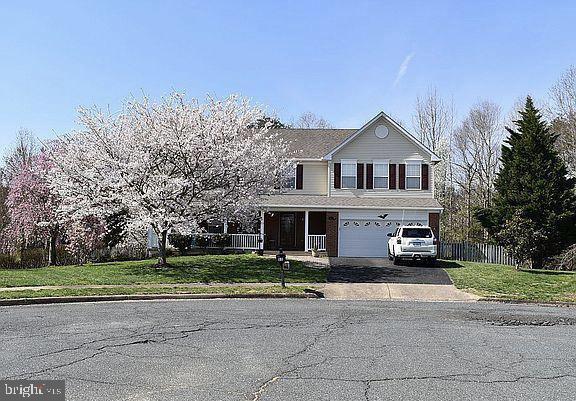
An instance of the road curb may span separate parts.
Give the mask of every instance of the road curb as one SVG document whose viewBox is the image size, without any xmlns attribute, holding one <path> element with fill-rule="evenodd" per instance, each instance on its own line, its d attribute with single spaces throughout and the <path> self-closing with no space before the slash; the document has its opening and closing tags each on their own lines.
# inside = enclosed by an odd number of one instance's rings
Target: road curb
<svg viewBox="0 0 576 401">
<path fill-rule="evenodd" d="M 32 305 L 37 304 L 74 303 L 89 302 L 114 301 L 144 300 L 183 299 L 281 299 L 285 298 L 302 299 L 316 299 L 321 297 L 314 292 L 306 292 L 302 293 L 275 293 L 229 294 L 219 293 L 197 294 L 144 294 L 122 295 L 105 295 L 83 296 L 51 297 L 0 299 L 0 306 Z"/>
<path fill-rule="evenodd" d="M 576 307 L 576 302 L 552 301 L 523 300 L 515 300 L 499 298 L 479 298 L 478 301 L 486 302 L 501 303 L 515 304 L 538 305 L 548 306 L 569 307 Z"/>
</svg>

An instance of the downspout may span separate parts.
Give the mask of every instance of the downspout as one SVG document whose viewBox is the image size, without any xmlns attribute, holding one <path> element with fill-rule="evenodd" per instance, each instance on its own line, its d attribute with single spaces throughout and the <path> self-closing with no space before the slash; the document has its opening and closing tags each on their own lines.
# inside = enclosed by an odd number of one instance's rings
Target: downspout
<svg viewBox="0 0 576 401">
<path fill-rule="evenodd" d="M 327 166 L 327 196 L 330 197 L 331 195 L 331 162 L 329 159 Z"/>
</svg>

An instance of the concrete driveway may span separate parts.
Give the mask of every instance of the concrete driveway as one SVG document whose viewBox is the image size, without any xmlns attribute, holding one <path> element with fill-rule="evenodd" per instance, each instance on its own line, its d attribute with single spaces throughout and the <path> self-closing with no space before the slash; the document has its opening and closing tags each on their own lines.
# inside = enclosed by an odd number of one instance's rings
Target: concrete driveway
<svg viewBox="0 0 576 401">
<path fill-rule="evenodd" d="M 461 291 L 455 288 L 446 272 L 441 267 L 432 267 L 416 263 L 408 263 L 396 266 L 386 258 L 331 258 L 328 282 L 324 289 L 324 295 L 329 299 L 381 299 L 444 301 L 473 301 L 479 297 Z"/>
</svg>

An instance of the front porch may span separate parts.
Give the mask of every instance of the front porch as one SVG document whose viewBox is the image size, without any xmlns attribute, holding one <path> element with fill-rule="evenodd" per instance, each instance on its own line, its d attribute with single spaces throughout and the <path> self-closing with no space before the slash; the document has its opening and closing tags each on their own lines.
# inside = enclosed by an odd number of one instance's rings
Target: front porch
<svg viewBox="0 0 576 401">
<path fill-rule="evenodd" d="M 296 211 L 270 211 L 263 214 L 263 218 L 261 222 L 261 232 L 263 233 L 265 250 L 274 250 L 282 249 L 286 251 L 309 251 L 313 249 L 320 251 L 326 251 L 326 212 Z"/>
<path fill-rule="evenodd" d="M 280 250 L 306 253 L 314 249 L 318 251 L 326 251 L 326 230 L 327 212 L 297 211 L 271 211 L 262 212 L 258 228 L 251 228 L 254 233 L 247 233 L 237 224 L 227 222 L 201 223 L 206 232 L 195 234 L 192 245 L 194 247 L 235 249 L 244 250 L 255 250 L 262 249 L 275 252 Z M 198 237 L 202 237 L 207 242 L 199 246 Z M 223 234 L 226 238 L 226 245 L 220 244 Z M 155 244 L 157 242 L 149 239 L 149 243 Z"/>
</svg>

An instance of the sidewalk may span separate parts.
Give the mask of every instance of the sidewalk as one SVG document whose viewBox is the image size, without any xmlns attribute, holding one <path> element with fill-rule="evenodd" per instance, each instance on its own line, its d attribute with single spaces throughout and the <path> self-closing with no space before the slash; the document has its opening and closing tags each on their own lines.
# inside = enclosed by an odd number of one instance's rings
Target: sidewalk
<svg viewBox="0 0 576 401">
<path fill-rule="evenodd" d="M 322 291 L 327 299 L 344 300 L 393 300 L 416 301 L 477 301 L 479 297 L 464 292 L 457 289 L 452 285 L 426 284 L 375 283 L 328 283 L 318 290 Z"/>
</svg>

